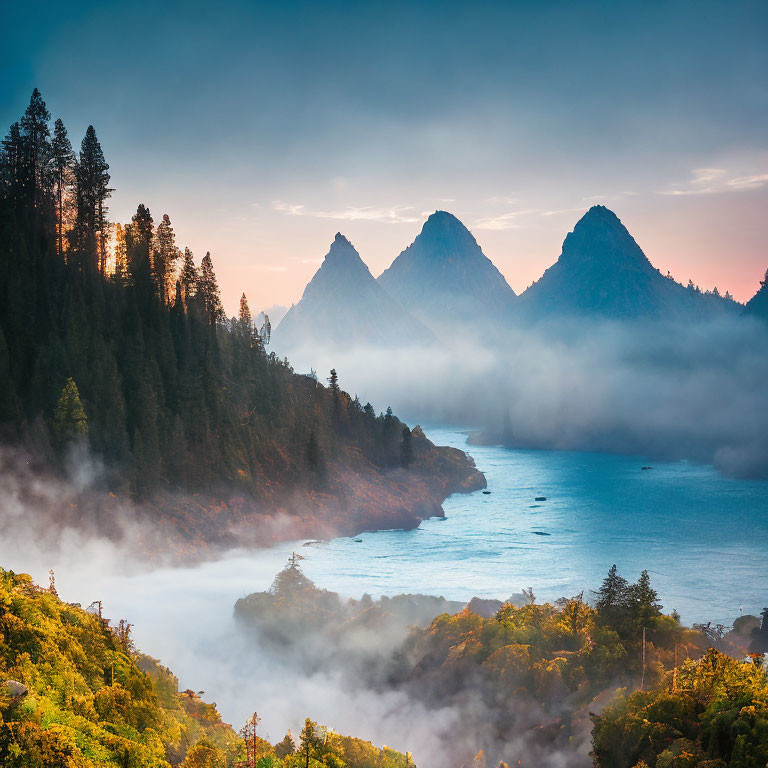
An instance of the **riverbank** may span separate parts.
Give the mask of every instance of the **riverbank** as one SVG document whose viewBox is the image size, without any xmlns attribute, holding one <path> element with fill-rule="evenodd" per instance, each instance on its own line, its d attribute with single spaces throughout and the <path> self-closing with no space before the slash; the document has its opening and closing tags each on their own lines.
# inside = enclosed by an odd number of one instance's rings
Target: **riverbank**
<svg viewBox="0 0 768 768">
<path fill-rule="evenodd" d="M 214 558 L 233 548 L 256 548 L 304 538 L 324 539 L 356 535 L 365 531 L 415 528 L 425 519 L 444 516 L 443 502 L 454 493 L 468 493 L 485 487 L 487 481 L 468 454 L 454 447 L 436 446 L 415 427 L 411 460 L 408 467 L 377 467 L 359 456 L 327 462 L 322 475 L 262 480 L 255 493 L 247 495 L 235 488 L 222 486 L 205 494 L 161 493 L 140 501 L 99 488 L 98 469 L 86 458 L 65 477 L 43 465 L 37 465 L 23 454 L 7 449 L 0 451 L 0 522 L 8 540 L 37 542 L 40 548 L 56 549 L 69 532 L 78 538 L 104 539 L 147 561 L 180 564 Z"/>
</svg>

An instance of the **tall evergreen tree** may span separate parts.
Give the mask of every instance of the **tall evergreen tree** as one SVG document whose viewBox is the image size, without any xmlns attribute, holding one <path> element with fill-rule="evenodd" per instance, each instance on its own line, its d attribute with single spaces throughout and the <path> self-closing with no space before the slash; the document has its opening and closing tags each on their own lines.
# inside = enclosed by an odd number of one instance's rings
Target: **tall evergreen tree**
<svg viewBox="0 0 768 768">
<path fill-rule="evenodd" d="M 243 293 L 240 299 L 239 316 L 239 320 L 241 324 L 246 325 L 250 328 L 251 322 L 251 314 L 246 295 Z"/>
<path fill-rule="evenodd" d="M 115 226 L 114 266 L 114 271 L 113 275 L 114 279 L 120 283 L 125 283 L 128 275 L 126 240 L 125 228 L 118 222 Z"/>
<path fill-rule="evenodd" d="M 175 243 L 175 235 L 168 214 L 164 214 L 155 234 L 153 260 L 153 266 L 154 278 L 161 301 L 164 305 L 169 303 L 172 288 L 175 282 L 175 273 L 176 263 L 181 255 Z"/>
<path fill-rule="evenodd" d="M 206 315 L 210 324 L 212 325 L 219 321 L 223 315 L 223 311 L 218 284 L 213 267 L 210 251 L 202 259 L 197 285 L 197 293 L 201 298 Z"/>
<path fill-rule="evenodd" d="M 130 225 L 125 228 L 126 248 L 126 260 L 130 282 L 136 287 L 137 291 L 143 298 L 147 298 L 151 292 L 152 276 L 152 245 L 154 234 L 153 220 L 150 211 L 143 204 L 139 204 Z"/>
<path fill-rule="evenodd" d="M 25 140 L 26 156 L 28 171 L 29 193 L 37 222 L 44 212 L 44 208 L 51 183 L 51 158 L 50 131 L 48 125 L 50 114 L 39 91 L 35 88 L 31 97 L 30 103 L 21 119 L 21 130 Z"/>
<path fill-rule="evenodd" d="M 639 628 L 648 627 L 653 619 L 661 615 L 661 606 L 658 600 L 657 592 L 651 587 L 649 574 L 647 570 L 643 570 L 637 582 L 628 589 L 628 596 L 633 620 Z"/>
<path fill-rule="evenodd" d="M 307 718 L 304 726 L 300 734 L 300 745 L 298 751 L 301 757 L 304 768 L 310 768 L 310 760 L 316 753 L 323 741 L 316 723 Z"/>
<path fill-rule="evenodd" d="M 92 124 L 87 130 L 81 145 L 79 160 L 76 167 L 77 189 L 77 245 L 79 249 L 82 269 L 89 274 L 106 274 L 106 244 L 108 236 L 108 228 L 106 200 L 112 192 L 108 185 L 110 180 L 109 168 Z"/>
<path fill-rule="evenodd" d="M 53 167 L 55 176 L 54 184 L 56 204 L 56 219 L 57 251 L 59 255 L 64 255 L 64 238 L 66 226 L 65 212 L 68 201 L 68 196 L 74 180 L 75 156 L 65 127 L 61 119 L 56 119 L 54 127 L 54 136 L 51 144 L 52 148 Z"/>
<path fill-rule="evenodd" d="M 88 432 L 88 425 L 86 415 L 81 402 L 78 389 L 73 379 L 69 378 L 66 383 L 59 398 L 54 414 L 54 425 L 57 438 L 63 443 L 75 439 L 85 437 Z"/>
<path fill-rule="evenodd" d="M 198 276 L 197 270 L 195 266 L 192 252 L 185 247 L 180 278 L 181 290 L 184 303 L 187 305 L 194 296 L 197 288 Z"/>
<path fill-rule="evenodd" d="M 619 575 L 616 564 L 613 564 L 597 593 L 597 599 L 596 606 L 599 612 L 604 613 L 613 611 L 622 608 L 626 606 L 629 589 L 629 585 L 626 579 Z"/>
</svg>

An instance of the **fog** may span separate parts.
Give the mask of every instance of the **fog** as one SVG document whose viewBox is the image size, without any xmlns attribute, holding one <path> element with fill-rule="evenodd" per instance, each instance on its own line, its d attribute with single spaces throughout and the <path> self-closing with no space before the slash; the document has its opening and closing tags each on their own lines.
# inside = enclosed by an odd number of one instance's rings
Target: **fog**
<svg viewBox="0 0 768 768">
<path fill-rule="evenodd" d="M 470 690 L 460 701 L 424 700 L 405 686 L 390 686 L 382 673 L 406 632 L 350 634 L 348 640 L 374 656 L 369 673 L 332 659 L 337 652 L 323 636 L 305 635 L 294 649 L 276 649 L 238 628 L 233 616 L 234 603 L 248 592 L 266 590 L 296 544 L 291 542 L 252 552 L 232 552 L 205 567 L 174 567 L 156 560 L 149 566 L 145 544 L 153 528 L 129 502 L 114 501 L 107 516 L 90 490 L 101 469 L 87 454 L 71 454 L 66 479 L 43 475 L 23 453 L 0 450 L 0 566 L 30 573 L 43 585 L 53 567 L 62 598 L 87 605 L 98 598 L 113 621 L 125 617 L 133 624 L 136 647 L 160 659 L 179 676 L 181 687 L 205 691 L 205 700 L 215 701 L 225 720 L 239 727 L 255 709 L 263 719 L 259 733 L 275 743 L 291 728 L 296 734 L 307 716 L 341 732 L 412 753 L 420 768 L 458 767 L 482 746 L 497 757 L 570 768 L 588 765 L 588 729 L 565 751 L 531 742 L 529 727 L 543 716 L 521 700 L 509 741 L 497 743 L 487 725 L 494 716 Z M 488 440 L 529 447 L 626 452 L 710 462 L 727 475 L 750 477 L 768 476 L 768 412 L 765 383 L 768 379 L 768 335 L 763 327 L 739 318 L 684 326 L 587 323 L 461 336 L 437 349 L 406 349 L 384 354 L 375 349 L 291 351 L 296 371 L 338 369 L 342 387 L 383 411 L 388 405 L 410 421 L 476 424 Z M 330 660 L 309 671 L 296 658 L 305 651 Z"/>
<path fill-rule="evenodd" d="M 204 692 L 205 700 L 215 702 L 224 720 L 239 728 L 254 710 L 263 718 L 259 734 L 276 743 L 290 729 L 297 735 L 306 716 L 343 733 L 412 753 L 420 768 L 441 768 L 464 765 L 482 747 L 508 759 L 536 755 L 543 747 L 526 741 L 524 733 L 542 714 L 520 703 L 520 730 L 512 728 L 509 743 L 497 744 L 489 725 L 494 716 L 471 690 L 459 700 L 444 703 L 415 696 L 407 686 L 397 688 L 387 682 L 388 669 L 408 630 L 404 622 L 383 631 L 345 626 L 343 654 L 322 632 L 304 632 L 291 648 L 263 642 L 258 632 L 242 631 L 233 618 L 234 603 L 249 592 L 266 590 L 300 541 L 252 551 L 231 551 L 204 566 L 180 567 L 147 561 L 143 541 L 152 529 L 137 521 L 141 513 L 126 503 L 120 507 L 121 524 L 118 541 L 74 527 L 83 521 L 77 514 L 70 520 L 62 513 L 88 499 L 88 482 L 98 482 L 98 468 L 83 455 L 77 478 L 55 479 L 38 474 L 23 454 L 5 449 L 0 455 L 0 562 L 4 568 L 31 573 L 37 582 L 46 586 L 50 568 L 55 572 L 57 590 L 62 599 L 86 605 L 101 599 L 104 613 L 115 625 L 120 617 L 132 622 L 134 646 L 167 664 L 179 678 L 180 687 Z M 579 751 L 546 749 L 548 765 L 586 766 L 586 740 Z M 56 524 L 51 522 L 56 511 L 63 514 Z"/>
<path fill-rule="evenodd" d="M 390 404 L 395 412 L 410 421 L 475 425 L 486 432 L 484 440 L 520 447 L 636 453 L 667 459 L 685 459 L 714 464 L 722 473 L 737 477 L 768 477 L 768 330 L 758 321 L 738 317 L 682 324 L 646 322 L 616 323 L 594 321 L 554 322 L 527 328 L 469 332 L 457 325 L 456 335 L 437 349 L 404 347 L 394 352 L 368 348 L 291 349 L 289 357 L 297 371 L 317 370 L 321 381 L 332 366 L 338 371 L 342 387 L 383 411 Z"/>
</svg>

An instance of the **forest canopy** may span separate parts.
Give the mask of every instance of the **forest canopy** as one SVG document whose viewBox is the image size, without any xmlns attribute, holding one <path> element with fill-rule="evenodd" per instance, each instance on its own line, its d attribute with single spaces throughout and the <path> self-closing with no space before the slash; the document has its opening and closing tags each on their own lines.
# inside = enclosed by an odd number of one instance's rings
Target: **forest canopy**
<svg viewBox="0 0 768 768">
<path fill-rule="evenodd" d="M 9 128 L 0 152 L 0 438 L 19 444 L 50 463 L 61 462 L 74 445 L 85 445 L 105 467 L 105 488 L 143 498 L 157 492 L 212 492 L 221 486 L 258 497 L 267 485 L 325 487 L 334 461 L 342 458 L 350 467 L 410 468 L 415 456 L 410 431 L 389 411 L 383 415 L 342 391 L 335 370 L 324 387 L 312 376 L 296 375 L 288 363 L 265 351 L 271 328 L 267 317 L 258 327 L 243 293 L 238 317 L 225 317 L 211 253 L 197 260 L 189 249 L 179 247 L 170 216 L 153 212 L 140 203 L 130 222 L 111 222 L 108 204 L 113 188 L 109 167 L 94 127 L 90 125 L 76 151 L 61 119 L 54 120 L 37 88 L 21 118 Z"/>
</svg>

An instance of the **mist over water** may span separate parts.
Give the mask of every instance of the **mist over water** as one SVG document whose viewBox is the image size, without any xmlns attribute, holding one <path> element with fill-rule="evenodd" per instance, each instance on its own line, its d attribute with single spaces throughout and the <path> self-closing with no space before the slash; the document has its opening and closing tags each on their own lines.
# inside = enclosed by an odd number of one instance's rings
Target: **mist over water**
<svg viewBox="0 0 768 768">
<path fill-rule="evenodd" d="M 465 328 L 458 317 L 455 332 L 440 345 L 428 348 L 403 346 L 386 352 L 373 346 L 319 347 L 285 350 L 297 371 L 317 370 L 321 379 L 332 366 L 337 370 L 342 387 L 383 411 L 389 404 L 403 419 L 438 424 L 471 424 L 498 432 L 505 420 L 509 428 L 506 437 L 515 447 L 644 454 L 658 458 L 685 459 L 711 464 L 728 476 L 768 478 L 768 331 L 764 324 L 745 317 L 680 322 L 643 321 L 619 322 L 591 319 L 556 320 L 531 326 Z"/>
<path fill-rule="evenodd" d="M 666 611 L 679 610 L 684 623 L 708 621 L 730 625 L 740 612 L 757 614 L 765 604 L 768 483 L 727 478 L 710 466 L 683 461 L 656 461 L 648 456 L 467 446 L 467 429 L 427 426 L 427 434 L 434 442 L 469 450 L 487 478 L 489 494 L 454 495 L 445 502 L 446 519 L 431 518 L 412 531 L 380 531 L 319 543 L 289 542 L 262 550 L 233 552 L 222 559 L 191 568 L 150 568 L 110 543 L 70 537 L 55 552 L 36 541 L 0 538 L 0 556 L 5 567 L 26 571 L 45 584 L 48 568 L 55 568 L 58 590 L 64 599 L 84 603 L 101 598 L 106 616 L 131 620 L 136 647 L 170 665 L 184 687 L 205 691 L 205 699 L 215 701 L 225 720 L 238 726 L 256 709 L 264 718 L 261 732 L 276 742 L 290 727 L 295 733 L 306 716 L 377 743 L 414 751 L 415 762 L 424 768 L 449 765 L 444 734 L 452 732 L 468 713 L 454 708 L 428 708 L 403 692 L 354 684 L 337 668 L 306 674 L 288 657 L 273 654 L 242 634 L 233 620 L 233 604 L 248 593 L 266 590 L 294 550 L 302 555 L 301 569 L 319 586 L 351 597 L 422 593 L 463 601 L 475 596 L 504 599 L 530 585 L 540 602 L 595 589 L 613 562 L 631 580 L 647 567 Z M 563 766 L 587 765 L 586 747 L 563 759 Z"/>
<path fill-rule="evenodd" d="M 411 752 L 420 768 L 443 768 L 456 762 L 450 734 L 467 733 L 466 751 L 476 751 L 487 715 L 478 701 L 445 708 L 414 699 L 407 691 L 355 680 L 344 667 L 305 672 L 289 654 L 274 653 L 242 633 L 233 619 L 234 604 L 242 596 L 268 588 L 293 551 L 302 554 L 302 570 L 319 587 L 352 597 L 423 593 L 463 602 L 477 596 L 504 600 L 530 586 L 541 603 L 596 589 L 613 562 L 631 581 L 647 568 L 666 612 L 676 609 L 686 624 L 710 621 L 730 626 L 740 612 L 758 614 L 767 602 L 762 587 L 768 583 L 768 483 L 760 479 L 768 466 L 768 420 L 764 384 L 768 379 L 766 331 L 747 321 L 725 320 L 670 329 L 651 324 L 633 326 L 596 323 L 503 332 L 494 337 L 456 337 L 451 344 L 431 349 L 312 351 L 291 353 L 297 371 L 338 369 L 343 387 L 382 410 L 389 404 L 412 425 L 421 422 L 432 442 L 467 450 L 487 477 L 489 492 L 453 496 L 444 503 L 446 518 L 425 520 L 416 530 L 370 532 L 326 542 L 291 541 L 262 550 L 230 552 L 218 560 L 187 568 L 146 566 L 140 547 L 148 532 L 129 522 L 122 546 L 70 531 L 54 542 L 40 537 L 34 524 L 40 507 L 59 507 L 71 495 L 68 483 L 33 482 L 34 494 L 24 491 L 23 472 L 8 473 L 4 487 L 5 536 L 0 535 L 0 564 L 30 573 L 42 584 L 53 567 L 61 597 L 84 604 L 102 599 L 106 617 L 131 621 L 136 647 L 170 665 L 183 687 L 202 692 L 236 728 L 256 709 L 263 716 L 262 734 L 275 742 L 309 716 L 340 731 Z M 491 441 L 502 425 L 515 448 L 467 444 L 468 429 L 445 424 L 472 424 Z M 571 767 L 589 765 L 587 741 L 569 754 L 546 754 L 547 763 Z M 531 748 L 512 743 L 496 746 L 509 760 Z M 385 659 L 393 648 L 382 642 L 377 651 Z"/>
</svg>

